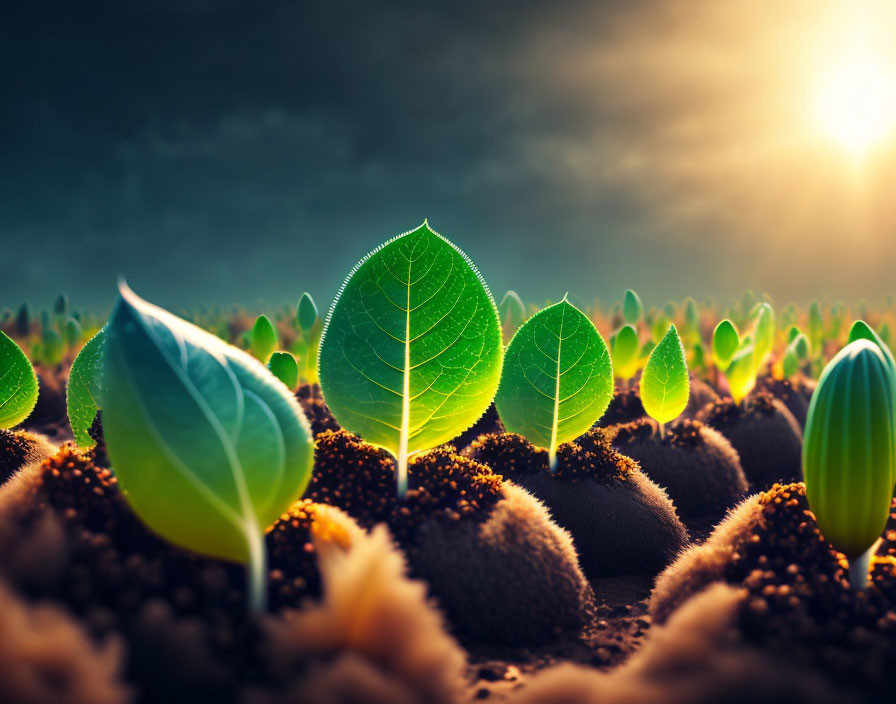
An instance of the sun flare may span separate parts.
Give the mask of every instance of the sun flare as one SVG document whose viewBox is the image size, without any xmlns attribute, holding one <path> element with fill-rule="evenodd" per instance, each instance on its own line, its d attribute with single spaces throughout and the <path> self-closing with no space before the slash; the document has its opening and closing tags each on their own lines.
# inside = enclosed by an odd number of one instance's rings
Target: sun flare
<svg viewBox="0 0 896 704">
<path fill-rule="evenodd" d="M 843 64 L 830 73 L 820 87 L 815 108 L 818 122 L 824 133 L 851 154 L 860 155 L 892 133 L 896 124 L 896 76 L 879 62 L 860 60 Z"/>
</svg>

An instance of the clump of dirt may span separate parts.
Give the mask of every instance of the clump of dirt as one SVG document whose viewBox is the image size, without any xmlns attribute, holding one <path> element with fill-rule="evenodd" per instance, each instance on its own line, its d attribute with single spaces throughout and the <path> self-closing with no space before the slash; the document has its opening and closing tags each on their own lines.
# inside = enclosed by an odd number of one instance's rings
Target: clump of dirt
<svg viewBox="0 0 896 704">
<path fill-rule="evenodd" d="M 748 486 L 738 455 L 728 440 L 717 431 L 696 420 L 683 419 L 667 426 L 665 435 L 661 440 L 655 420 L 642 419 L 610 429 L 613 446 L 622 453 L 636 460 L 645 474 L 668 493 L 682 519 L 703 529 L 715 523 L 746 494 Z"/>
<path fill-rule="evenodd" d="M 849 587 L 846 559 L 826 542 L 806 501 L 804 483 L 775 486 L 745 501 L 702 546 L 692 547 L 658 579 L 650 607 L 655 620 L 662 622 L 684 602 L 713 582 L 723 582 L 745 591 L 734 625 L 742 639 L 775 657 L 824 674 L 837 686 L 853 690 L 865 696 L 891 691 L 896 687 L 896 650 L 892 647 L 896 634 L 896 558 L 891 553 L 896 523 L 896 501 L 885 538 L 873 561 L 869 587 L 857 592 Z"/>
<path fill-rule="evenodd" d="M 717 430 L 727 438 L 738 454 L 746 477 L 754 488 L 766 489 L 776 482 L 799 481 L 802 477 L 801 459 L 802 437 L 800 426 L 782 402 L 767 392 L 762 391 L 749 395 L 739 406 L 730 398 L 723 399 L 704 408 L 697 419 Z"/>
<path fill-rule="evenodd" d="M 630 422 L 647 415 L 640 397 L 638 384 L 633 384 L 630 388 L 624 389 L 618 387 L 614 390 L 614 394 L 606 410 L 596 424 L 600 427 L 609 427 L 617 424 Z"/>
<path fill-rule="evenodd" d="M 505 429 L 494 403 L 492 403 L 479 420 L 452 441 L 451 445 L 462 450 L 466 448 L 476 440 L 480 435 L 492 433 L 504 433 Z"/>
<path fill-rule="evenodd" d="M 687 533 L 667 495 L 641 472 L 636 462 L 614 450 L 603 430 L 596 427 L 576 442 L 563 444 L 558 448 L 556 469 L 552 472 L 548 465 L 548 453 L 515 434 L 489 435 L 480 438 L 468 449 L 469 456 L 491 467 L 530 492 L 546 505 L 555 521 L 572 535 L 583 571 L 589 579 L 633 574 L 655 574 L 664 568 L 687 542 Z"/>
<path fill-rule="evenodd" d="M 0 429 L 0 486 L 23 467 L 30 463 L 38 461 L 47 457 L 55 451 L 54 447 L 42 437 L 26 431 L 15 431 Z"/>
<path fill-rule="evenodd" d="M 706 406 L 719 400 L 720 396 L 712 386 L 698 377 L 691 375 L 688 402 L 686 407 L 681 416 L 687 418 L 696 418 L 698 413 Z"/>
<path fill-rule="evenodd" d="M 328 430 L 333 431 L 339 431 L 340 427 L 325 402 L 319 384 L 301 384 L 295 394 L 307 417 L 313 434 L 318 434 Z"/>
<path fill-rule="evenodd" d="M 316 469 L 305 497 L 340 507 L 366 528 L 384 521 L 408 557 L 411 574 L 426 581 L 460 637 L 466 642 L 523 646 L 545 643 L 564 633 L 579 632 L 589 620 L 593 595 L 579 568 L 569 535 L 552 523 L 546 510 L 531 495 L 508 483 L 479 462 L 456 454 L 451 447 L 442 447 L 415 457 L 408 466 L 408 491 L 404 498 L 397 497 L 393 457 L 344 431 L 322 433 L 316 440 Z"/>
<path fill-rule="evenodd" d="M 797 389 L 789 379 L 777 379 L 773 377 L 767 376 L 760 379 L 757 386 L 759 390 L 767 392 L 782 402 L 791 413 L 802 430 L 805 426 L 809 403 L 809 398 L 801 391 Z"/>
</svg>

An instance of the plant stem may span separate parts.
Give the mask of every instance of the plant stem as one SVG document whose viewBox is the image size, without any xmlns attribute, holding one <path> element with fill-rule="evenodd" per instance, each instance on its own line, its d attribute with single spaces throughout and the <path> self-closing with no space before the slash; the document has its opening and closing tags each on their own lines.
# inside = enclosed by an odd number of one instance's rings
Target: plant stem
<svg viewBox="0 0 896 704">
<path fill-rule="evenodd" d="M 665 424 L 663 423 L 658 423 L 658 427 L 659 437 L 661 441 L 664 439 L 665 435 Z"/>
<path fill-rule="evenodd" d="M 862 590 L 867 586 L 869 578 L 869 566 L 877 544 L 876 543 L 860 556 L 849 562 L 849 578 L 850 586 L 855 590 Z"/>
<path fill-rule="evenodd" d="M 407 481 L 408 456 L 406 451 L 400 451 L 397 460 L 396 474 L 397 484 L 397 493 L 399 498 L 403 498 L 407 492 L 408 480 Z"/>
<path fill-rule="evenodd" d="M 549 468 L 551 473 L 554 474 L 556 471 L 557 463 L 557 459 L 556 448 L 551 448 L 549 451 Z"/>
<path fill-rule="evenodd" d="M 261 613 L 267 610 L 267 555 L 265 541 L 263 532 L 254 523 L 247 529 L 248 551 L 247 576 L 248 608 L 251 613 Z"/>
</svg>

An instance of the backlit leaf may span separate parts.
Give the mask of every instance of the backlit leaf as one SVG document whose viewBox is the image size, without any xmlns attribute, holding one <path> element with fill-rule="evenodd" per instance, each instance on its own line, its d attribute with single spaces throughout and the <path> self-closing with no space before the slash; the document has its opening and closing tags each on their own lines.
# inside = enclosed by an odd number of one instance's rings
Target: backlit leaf
<svg viewBox="0 0 896 704">
<path fill-rule="evenodd" d="M 588 317 L 564 299 L 532 316 L 517 332 L 507 349 L 501 382 L 495 400 L 498 412 L 508 431 L 523 435 L 534 444 L 548 449 L 552 465 L 558 445 L 572 440 L 586 432 L 601 416 L 612 398 L 613 388 L 612 367 L 609 352 L 602 338 Z"/>
<path fill-rule="evenodd" d="M 727 369 L 740 345 L 739 334 L 733 323 L 728 319 L 723 319 L 716 327 L 713 334 L 712 343 L 712 355 L 713 361 L 717 368 L 723 370 Z"/>
<path fill-rule="evenodd" d="M 626 324 L 619 329 L 611 340 L 611 354 L 613 371 L 618 378 L 626 380 L 631 379 L 637 372 L 641 365 L 640 344 L 637 332 L 633 326 Z"/>
<path fill-rule="evenodd" d="M 38 381 L 32 366 L 26 355 L 16 343 L 0 330 L 0 428 L 5 429 L 13 427 L 25 420 L 34 408 L 38 395 Z"/>
<path fill-rule="evenodd" d="M 79 447 L 88 448 L 94 446 L 95 442 L 88 432 L 101 408 L 103 356 L 106 332 L 104 328 L 83 346 L 72 364 L 66 390 L 67 412 L 75 440 Z"/>
<path fill-rule="evenodd" d="M 755 387 L 756 377 L 755 352 L 752 344 L 747 344 L 734 355 L 725 373 L 731 394 L 735 402 L 739 404 L 750 392 Z"/>
<path fill-rule="evenodd" d="M 670 325 L 666 334 L 653 350 L 642 375 L 640 385 L 640 396 L 646 413 L 659 423 L 664 424 L 678 417 L 685 408 L 688 401 L 690 384 L 684 350 L 675 325 Z"/>
<path fill-rule="evenodd" d="M 295 357 L 290 352 L 276 352 L 271 355 L 267 365 L 272 374 L 280 380 L 289 389 L 293 391 L 297 388 L 299 381 L 299 368 Z"/>
<path fill-rule="evenodd" d="M 503 352 L 497 308 L 478 271 L 460 250 L 425 224 L 391 240 L 364 257 L 351 272 L 329 312 L 320 345 L 319 378 L 327 404 L 342 427 L 393 453 L 398 461 L 399 493 L 405 491 L 407 456 L 447 442 L 471 426 L 482 415 L 492 401 L 499 379 Z"/>
</svg>

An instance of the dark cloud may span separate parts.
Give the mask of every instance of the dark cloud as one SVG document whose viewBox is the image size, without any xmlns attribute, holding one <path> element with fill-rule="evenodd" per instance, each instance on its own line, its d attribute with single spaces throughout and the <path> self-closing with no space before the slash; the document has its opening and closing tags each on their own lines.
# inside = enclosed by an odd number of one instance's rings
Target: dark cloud
<svg viewBox="0 0 896 704">
<path fill-rule="evenodd" d="M 124 273 L 139 292 L 165 305 L 294 300 L 304 288 L 327 300 L 355 260 L 386 237 L 418 224 L 424 217 L 471 254 L 498 293 L 511 286 L 535 301 L 576 290 L 582 297 L 612 297 L 629 285 L 654 302 L 689 294 L 732 295 L 745 286 L 801 298 L 824 292 L 873 297 L 887 287 L 880 232 L 895 221 L 877 194 L 864 241 L 838 257 L 830 253 L 855 221 L 844 198 L 830 199 L 843 183 L 798 155 L 802 142 L 773 127 L 794 110 L 794 76 L 787 73 L 787 40 L 812 12 L 805 2 L 766 4 L 778 21 L 758 22 L 757 13 L 713 3 L 396 3 L 195 0 L 191 2 L 21 3 L 5 11 L 0 44 L 5 108 L 0 114 L 0 229 L 4 250 L 0 306 L 28 298 L 47 303 L 62 288 L 80 302 L 101 308 L 111 301 L 115 276 Z"/>
</svg>

